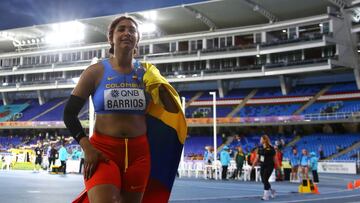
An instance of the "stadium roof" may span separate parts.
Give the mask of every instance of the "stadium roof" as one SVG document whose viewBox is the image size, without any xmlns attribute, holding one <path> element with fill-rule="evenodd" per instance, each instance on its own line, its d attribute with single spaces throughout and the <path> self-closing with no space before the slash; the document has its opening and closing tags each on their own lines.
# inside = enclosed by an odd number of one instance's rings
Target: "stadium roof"
<svg viewBox="0 0 360 203">
<path fill-rule="evenodd" d="M 246 26 L 260 24 L 265 24 L 280 21 L 317 15 L 326 13 L 328 6 L 341 7 L 333 2 L 346 2 L 340 0 L 336 1 L 330 0 L 238 0 L 213 0 L 164 8 L 128 13 L 126 14 L 134 17 L 142 23 L 150 22 L 155 24 L 159 32 L 163 35 L 169 35 L 185 33 Z M 48 33 L 52 31 L 54 24 L 46 24 L 0 31 L 0 51 L 6 52 L 15 50 L 14 41 L 19 43 L 34 39 L 43 39 Z M 125 15 L 123 14 L 114 15 L 83 19 L 77 21 L 85 25 L 85 43 L 105 42 L 107 26 L 116 16 Z"/>
</svg>

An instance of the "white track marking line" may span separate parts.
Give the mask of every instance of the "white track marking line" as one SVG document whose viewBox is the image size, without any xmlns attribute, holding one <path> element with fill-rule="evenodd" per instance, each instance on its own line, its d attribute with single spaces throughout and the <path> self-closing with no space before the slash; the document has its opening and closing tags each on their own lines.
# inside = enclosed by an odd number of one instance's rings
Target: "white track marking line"
<svg viewBox="0 0 360 203">
<path fill-rule="evenodd" d="M 358 195 L 349 195 L 345 196 L 329 197 L 317 198 L 301 200 L 292 200 L 280 201 L 276 201 L 276 203 L 288 203 L 305 202 L 309 202 L 323 200 L 329 200 L 340 199 L 354 197 L 360 197 L 360 194 L 356 194 Z"/>
<path fill-rule="evenodd" d="M 25 192 L 29 193 L 42 193 L 40 191 L 30 190 Z"/>
</svg>

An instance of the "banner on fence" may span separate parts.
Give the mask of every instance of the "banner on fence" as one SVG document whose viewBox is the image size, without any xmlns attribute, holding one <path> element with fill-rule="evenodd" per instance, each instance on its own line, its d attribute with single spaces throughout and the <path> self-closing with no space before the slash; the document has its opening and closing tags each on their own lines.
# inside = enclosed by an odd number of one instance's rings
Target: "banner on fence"
<svg viewBox="0 0 360 203">
<path fill-rule="evenodd" d="M 318 167 L 318 172 L 321 173 L 331 173 L 348 174 L 356 174 L 356 163 L 354 162 L 319 162 Z"/>
</svg>

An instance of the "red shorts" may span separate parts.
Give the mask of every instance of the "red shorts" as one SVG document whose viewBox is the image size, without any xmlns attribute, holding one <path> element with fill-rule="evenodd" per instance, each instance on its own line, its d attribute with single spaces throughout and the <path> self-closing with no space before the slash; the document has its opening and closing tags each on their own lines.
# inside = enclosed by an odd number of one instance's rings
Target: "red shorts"
<svg viewBox="0 0 360 203">
<path fill-rule="evenodd" d="M 116 186 L 120 190 L 130 192 L 144 192 L 145 190 L 150 173 L 150 153 L 148 141 L 146 135 L 142 135 L 134 138 L 118 138 L 100 134 L 95 131 L 90 139 L 90 143 L 97 149 L 110 159 L 109 163 L 100 162 L 95 172 L 91 178 L 85 182 L 86 190 L 88 191 L 94 186 L 102 184 L 111 184 Z"/>
</svg>

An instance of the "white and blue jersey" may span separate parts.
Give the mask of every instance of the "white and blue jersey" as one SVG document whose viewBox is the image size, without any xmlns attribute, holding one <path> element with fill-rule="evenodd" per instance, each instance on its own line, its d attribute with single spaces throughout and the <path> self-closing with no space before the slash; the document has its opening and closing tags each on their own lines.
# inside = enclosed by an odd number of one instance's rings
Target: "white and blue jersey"
<svg viewBox="0 0 360 203">
<path fill-rule="evenodd" d="M 95 111 L 97 114 L 118 113 L 137 114 L 144 115 L 147 107 L 147 98 L 144 87 L 143 82 L 143 76 L 145 72 L 141 65 L 138 61 L 135 61 L 134 68 L 130 73 L 126 74 L 121 73 L 113 69 L 109 61 L 110 60 L 103 60 L 102 63 L 104 67 L 104 71 L 102 79 L 92 97 Z"/>
</svg>

